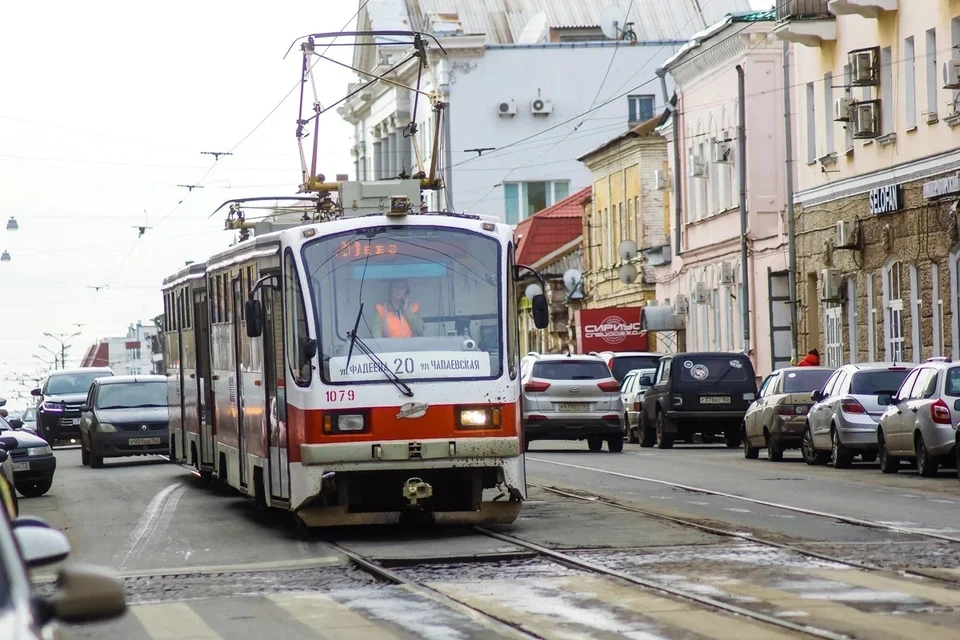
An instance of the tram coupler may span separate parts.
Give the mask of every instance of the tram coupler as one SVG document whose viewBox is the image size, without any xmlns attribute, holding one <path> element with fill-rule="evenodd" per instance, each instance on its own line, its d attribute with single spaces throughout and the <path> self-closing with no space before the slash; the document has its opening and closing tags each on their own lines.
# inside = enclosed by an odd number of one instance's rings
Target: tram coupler
<svg viewBox="0 0 960 640">
<path fill-rule="evenodd" d="M 432 497 L 433 493 L 433 489 L 431 485 L 418 477 L 412 477 L 407 480 L 404 485 L 402 491 L 403 497 L 409 502 L 409 506 L 413 508 L 420 506 L 418 502 Z"/>
</svg>

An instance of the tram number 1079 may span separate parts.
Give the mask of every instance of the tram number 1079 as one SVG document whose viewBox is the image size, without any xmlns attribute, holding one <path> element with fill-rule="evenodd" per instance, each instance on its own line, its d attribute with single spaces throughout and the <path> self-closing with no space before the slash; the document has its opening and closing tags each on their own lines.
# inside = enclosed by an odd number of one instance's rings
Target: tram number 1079
<svg viewBox="0 0 960 640">
<path fill-rule="evenodd" d="M 352 390 L 326 390 L 326 400 L 329 402 L 355 401 L 355 392 Z"/>
</svg>

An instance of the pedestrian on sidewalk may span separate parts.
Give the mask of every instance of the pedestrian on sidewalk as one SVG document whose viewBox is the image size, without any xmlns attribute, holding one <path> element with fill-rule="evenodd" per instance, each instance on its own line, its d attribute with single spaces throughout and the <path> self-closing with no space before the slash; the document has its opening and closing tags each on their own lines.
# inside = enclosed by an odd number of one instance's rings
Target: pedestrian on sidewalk
<svg viewBox="0 0 960 640">
<path fill-rule="evenodd" d="M 817 349 L 812 349 L 801 359 L 797 366 L 820 366 L 820 362 L 819 353 Z"/>
</svg>

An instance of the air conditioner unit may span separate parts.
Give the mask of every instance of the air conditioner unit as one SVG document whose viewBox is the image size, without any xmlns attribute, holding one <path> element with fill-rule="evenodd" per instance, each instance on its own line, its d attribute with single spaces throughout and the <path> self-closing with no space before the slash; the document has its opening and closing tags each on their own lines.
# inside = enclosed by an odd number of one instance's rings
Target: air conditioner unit
<svg viewBox="0 0 960 640">
<path fill-rule="evenodd" d="M 863 139 L 875 138 L 879 136 L 880 116 L 880 101 L 874 100 L 872 101 L 858 102 L 853 107 L 852 113 L 853 131 L 854 138 Z"/>
<path fill-rule="evenodd" d="M 852 74 L 852 84 L 858 86 L 875 86 L 879 84 L 879 47 L 864 49 L 851 51 L 848 55 L 848 58 Z"/>
<path fill-rule="evenodd" d="M 714 143 L 714 162 L 718 164 L 733 164 L 733 147 L 731 143 L 726 141 L 718 141 Z"/>
<path fill-rule="evenodd" d="M 498 115 L 502 117 L 514 116 L 517 112 L 517 106 L 511 99 L 510 101 L 500 102 L 498 108 Z"/>
<path fill-rule="evenodd" d="M 729 285 L 734 283 L 734 271 L 733 266 L 730 262 L 724 261 L 720 263 L 720 283 L 723 284 Z"/>
<path fill-rule="evenodd" d="M 939 122 L 939 115 L 937 111 L 928 111 L 924 113 L 924 117 L 926 124 L 933 124 Z"/>
<path fill-rule="evenodd" d="M 678 294 L 675 299 L 673 304 L 674 312 L 678 315 L 687 315 L 689 308 L 687 296 L 682 294 Z"/>
<path fill-rule="evenodd" d="M 841 296 L 842 282 L 840 271 L 837 269 L 832 269 L 828 268 L 821 271 L 821 300 L 825 302 L 833 302 L 840 301 Z"/>
<path fill-rule="evenodd" d="M 551 101 L 538 98 L 531 101 L 531 112 L 535 115 L 546 115 L 552 113 L 553 108 Z"/>
<path fill-rule="evenodd" d="M 835 110 L 834 121 L 842 122 L 846 122 L 850 121 L 850 116 L 852 108 L 854 104 L 853 100 L 846 98 L 840 98 L 835 101 Z"/>
<path fill-rule="evenodd" d="M 703 304 L 708 303 L 709 299 L 709 293 L 706 286 L 705 282 L 697 282 L 695 286 L 694 293 L 694 302 L 698 304 Z"/>
<path fill-rule="evenodd" d="M 949 89 L 960 89 L 960 60 L 955 59 L 951 59 L 943 62 L 943 72 L 944 88 Z"/>
<path fill-rule="evenodd" d="M 701 156 L 692 153 L 689 157 L 689 177 L 704 177 L 706 174 L 706 170 L 705 165 Z"/>
<path fill-rule="evenodd" d="M 858 226 L 856 220 L 839 220 L 836 224 L 836 229 L 835 248 L 858 248 Z"/>
<path fill-rule="evenodd" d="M 654 174 L 655 178 L 655 190 L 665 190 L 669 189 L 668 172 L 663 170 L 655 170 Z"/>
</svg>

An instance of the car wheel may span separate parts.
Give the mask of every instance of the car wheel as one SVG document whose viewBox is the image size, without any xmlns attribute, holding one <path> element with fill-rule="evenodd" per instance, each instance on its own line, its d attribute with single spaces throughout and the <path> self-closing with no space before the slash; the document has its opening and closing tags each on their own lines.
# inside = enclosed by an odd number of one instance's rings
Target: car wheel
<svg viewBox="0 0 960 640">
<path fill-rule="evenodd" d="M 805 462 L 809 465 L 824 465 L 830 460 L 830 454 L 826 452 L 820 452 L 815 449 L 812 437 L 812 432 L 808 426 L 804 433 L 801 447 L 801 451 Z"/>
<path fill-rule="evenodd" d="M 657 414 L 656 437 L 656 446 L 660 449 L 669 449 L 673 447 L 675 435 L 666 431 L 666 423 L 667 419 L 664 414 L 661 412 Z"/>
<path fill-rule="evenodd" d="M 745 459 L 757 459 L 759 455 L 759 449 L 751 445 L 745 433 L 742 437 L 742 446 Z"/>
<path fill-rule="evenodd" d="M 589 450 L 593 452 L 597 452 L 602 450 L 603 443 L 603 439 L 601 438 L 592 437 L 587 439 Z"/>
<path fill-rule="evenodd" d="M 81 439 L 81 462 L 83 466 L 90 466 L 90 455 L 89 451 L 86 446 Z"/>
<path fill-rule="evenodd" d="M 784 452 L 777 441 L 770 437 L 769 432 L 765 436 L 765 443 L 768 461 L 781 462 L 783 459 Z"/>
<path fill-rule="evenodd" d="M 880 469 L 884 474 L 892 474 L 898 472 L 900 465 L 900 458 L 891 455 L 884 440 L 881 439 L 878 458 Z"/>
<path fill-rule="evenodd" d="M 31 482 L 17 483 L 16 488 L 19 493 L 25 497 L 30 498 L 40 497 L 48 492 L 52 485 L 53 477 L 52 475 L 38 482 Z"/>
<path fill-rule="evenodd" d="M 640 440 L 640 446 L 646 448 L 653 447 L 656 442 L 656 430 L 647 425 L 646 421 L 641 414 L 639 422 Z"/>
<path fill-rule="evenodd" d="M 917 466 L 919 475 L 923 477 L 932 477 L 936 475 L 938 470 L 939 464 L 936 458 L 930 455 L 926 448 L 922 435 L 918 432 L 915 438 L 915 447 Z"/>
<path fill-rule="evenodd" d="M 104 463 L 103 457 L 91 448 L 89 453 L 90 459 L 90 464 L 91 468 L 102 468 Z"/>
<path fill-rule="evenodd" d="M 741 443 L 743 431 L 741 426 L 741 430 L 730 429 L 724 433 L 724 441 L 727 448 L 735 449 L 741 446 Z"/>
<path fill-rule="evenodd" d="M 635 428 L 629 426 L 629 420 L 627 414 L 624 417 L 627 428 L 627 442 L 631 444 L 637 444 L 640 440 L 638 435 L 638 431 L 639 427 Z"/>
<path fill-rule="evenodd" d="M 834 428 L 831 432 L 832 447 L 831 454 L 831 460 L 835 469 L 839 469 L 850 468 L 852 461 L 852 457 L 840 441 L 837 431 Z"/>
<path fill-rule="evenodd" d="M 624 447 L 624 443 L 622 438 L 610 438 L 607 442 L 609 452 L 614 453 L 618 453 L 622 452 Z"/>
</svg>

